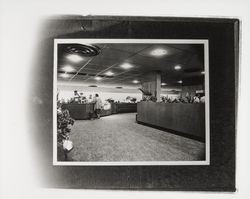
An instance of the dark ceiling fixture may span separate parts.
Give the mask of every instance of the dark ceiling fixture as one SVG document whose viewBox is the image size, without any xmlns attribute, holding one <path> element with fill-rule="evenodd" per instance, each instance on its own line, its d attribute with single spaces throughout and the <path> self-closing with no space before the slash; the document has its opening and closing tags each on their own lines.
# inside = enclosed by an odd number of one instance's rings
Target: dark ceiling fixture
<svg viewBox="0 0 250 199">
<path fill-rule="evenodd" d="M 118 89 L 122 89 L 124 87 L 118 87 L 120 86 L 116 87 Z"/>
<path fill-rule="evenodd" d="M 87 74 L 88 76 L 95 77 L 97 75 L 95 74 Z"/>
<path fill-rule="evenodd" d="M 114 76 L 103 76 L 108 79 L 114 78 Z"/>
<path fill-rule="evenodd" d="M 97 87 L 97 85 L 90 85 L 87 87 Z"/>
<path fill-rule="evenodd" d="M 74 72 L 67 72 L 67 74 L 74 75 L 78 74 L 76 75 L 80 76 L 78 75 L 85 76 L 87 75 L 87 73 L 82 73 L 78 72 L 80 73 Z M 65 71 L 63 71 L 59 70 L 58 73 L 65 73 Z"/>
<path fill-rule="evenodd" d="M 89 57 L 98 55 L 100 52 L 100 48 L 97 46 L 92 45 L 88 44 L 89 45 L 85 44 L 70 44 L 70 45 L 66 47 L 66 49 L 67 53 L 74 54 L 78 54 L 82 56 L 86 56 Z"/>
</svg>

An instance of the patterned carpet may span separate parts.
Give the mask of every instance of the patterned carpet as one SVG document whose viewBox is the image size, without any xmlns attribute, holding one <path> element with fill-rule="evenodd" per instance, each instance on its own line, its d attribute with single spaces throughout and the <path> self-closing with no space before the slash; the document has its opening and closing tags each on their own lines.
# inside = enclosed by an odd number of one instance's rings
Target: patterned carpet
<svg viewBox="0 0 250 199">
<path fill-rule="evenodd" d="M 190 160 L 204 160 L 205 144 L 201 142 L 169 133 L 136 123 L 135 120 L 135 113 L 130 113 L 126 114 L 120 114 L 103 117 L 101 119 L 92 121 L 86 120 L 80 120 L 76 121 L 72 129 L 71 138 L 74 144 L 74 149 L 69 154 L 71 161 L 148 161 L 167 161 Z"/>
</svg>

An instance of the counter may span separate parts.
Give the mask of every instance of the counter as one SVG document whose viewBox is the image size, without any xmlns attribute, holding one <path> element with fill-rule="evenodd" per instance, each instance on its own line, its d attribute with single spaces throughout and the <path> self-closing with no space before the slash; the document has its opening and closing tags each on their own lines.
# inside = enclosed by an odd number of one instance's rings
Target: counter
<svg viewBox="0 0 250 199">
<path fill-rule="evenodd" d="M 159 103 L 148 101 L 144 101 L 137 104 L 137 119 L 136 117 L 137 122 L 148 125 L 158 128 L 165 129 L 171 132 L 180 134 L 196 138 L 203 141 L 205 140 L 205 104 L 193 104 L 171 103 Z"/>
<path fill-rule="evenodd" d="M 73 104 L 64 104 L 63 103 L 62 108 L 70 110 L 69 111 L 70 115 L 73 119 L 78 120 L 90 119 L 90 115 L 92 114 L 95 118 L 94 109 L 94 104 L 91 103 L 87 104 L 77 104 L 71 103 Z M 111 109 L 107 110 L 102 110 L 101 112 L 101 116 L 107 116 L 113 114 L 121 113 L 125 113 L 136 112 L 137 108 L 137 104 L 135 103 L 111 103 Z"/>
<path fill-rule="evenodd" d="M 137 103 L 114 103 L 115 112 L 113 113 L 132 113 L 137 111 Z"/>
<path fill-rule="evenodd" d="M 90 103 L 91 104 L 75 104 L 71 103 L 73 104 L 63 104 L 61 108 L 68 109 L 71 117 L 76 120 L 89 119 L 90 119 L 90 114 L 92 114 L 95 118 L 94 111 L 94 104 Z M 102 110 L 101 115 L 102 116 L 112 115 L 111 110 L 111 109 L 109 110 Z"/>
</svg>

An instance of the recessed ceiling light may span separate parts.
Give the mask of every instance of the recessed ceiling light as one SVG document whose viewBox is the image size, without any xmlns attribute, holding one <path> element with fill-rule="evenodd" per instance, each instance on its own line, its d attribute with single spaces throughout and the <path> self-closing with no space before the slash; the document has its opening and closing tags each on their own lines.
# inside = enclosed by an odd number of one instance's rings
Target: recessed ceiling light
<svg viewBox="0 0 250 199">
<path fill-rule="evenodd" d="M 140 81 L 136 80 L 131 81 L 136 84 L 136 83 L 140 83 L 138 82 Z"/>
<path fill-rule="evenodd" d="M 98 76 L 94 78 L 94 79 L 98 81 L 102 79 L 102 78 Z"/>
<path fill-rule="evenodd" d="M 177 65 L 173 68 L 176 70 L 180 70 L 182 67 L 179 65 Z"/>
<path fill-rule="evenodd" d="M 160 57 L 166 55 L 167 54 L 167 50 L 162 48 L 157 48 L 153 50 L 149 53 L 153 56 Z"/>
<path fill-rule="evenodd" d="M 201 74 L 205 74 L 205 71 L 201 71 Z"/>
<path fill-rule="evenodd" d="M 162 86 L 168 85 L 165 83 L 161 83 Z"/>
<path fill-rule="evenodd" d="M 104 74 L 108 76 L 113 76 L 115 74 L 113 72 L 109 71 Z"/>
<path fill-rule="evenodd" d="M 66 78 L 70 77 L 70 75 L 66 73 L 64 73 L 59 75 L 61 76 L 59 77 Z"/>
<path fill-rule="evenodd" d="M 67 65 L 63 67 L 62 70 L 64 70 L 66 72 L 72 72 L 76 70 L 72 67 L 73 66 Z"/>
<path fill-rule="evenodd" d="M 73 62 L 79 62 L 83 60 L 83 57 L 80 56 L 76 54 L 71 54 L 67 56 L 67 60 L 68 59 Z"/>
<path fill-rule="evenodd" d="M 178 83 L 182 84 L 184 82 L 181 80 L 179 80 Z"/>
<path fill-rule="evenodd" d="M 134 67 L 134 66 L 129 63 L 122 63 L 124 64 L 121 65 L 119 66 L 125 69 L 128 69 Z"/>
</svg>

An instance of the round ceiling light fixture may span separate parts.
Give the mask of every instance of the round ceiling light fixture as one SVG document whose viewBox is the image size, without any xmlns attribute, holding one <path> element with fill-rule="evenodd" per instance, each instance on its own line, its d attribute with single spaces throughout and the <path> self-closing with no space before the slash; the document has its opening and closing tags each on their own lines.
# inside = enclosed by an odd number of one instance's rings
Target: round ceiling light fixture
<svg viewBox="0 0 250 199">
<path fill-rule="evenodd" d="M 76 63 L 84 60 L 83 57 L 80 56 L 76 54 L 69 54 L 68 56 L 67 54 L 67 59 L 71 61 L 72 62 Z"/>
<path fill-rule="evenodd" d="M 181 70 L 183 68 L 179 65 L 177 65 L 173 68 L 176 70 Z"/>
<path fill-rule="evenodd" d="M 66 73 L 62 73 L 61 75 L 60 73 L 60 77 L 65 78 L 69 78 L 70 76 L 70 75 Z"/>
<path fill-rule="evenodd" d="M 129 69 L 134 67 L 132 64 L 128 63 L 124 63 L 119 66 L 122 67 L 124 69 Z"/>
<path fill-rule="evenodd" d="M 111 71 L 108 71 L 104 74 L 108 76 L 113 76 L 115 74 Z"/>
<path fill-rule="evenodd" d="M 167 50 L 162 48 L 157 48 L 153 50 L 150 52 L 150 55 L 157 57 L 159 57 L 163 56 L 167 54 Z"/>
<path fill-rule="evenodd" d="M 74 72 L 75 70 L 72 66 L 68 65 L 65 66 L 61 69 L 66 72 Z"/>
<path fill-rule="evenodd" d="M 134 83 L 136 84 L 140 82 L 137 80 L 133 80 L 133 84 Z"/>
<path fill-rule="evenodd" d="M 89 57 L 98 55 L 100 52 L 100 48 L 97 46 L 89 44 L 69 44 L 66 48 L 67 53 L 72 54 L 77 54 L 81 56 L 84 56 Z"/>
<path fill-rule="evenodd" d="M 102 77 L 96 76 L 94 79 L 98 81 L 102 79 Z"/>
</svg>

